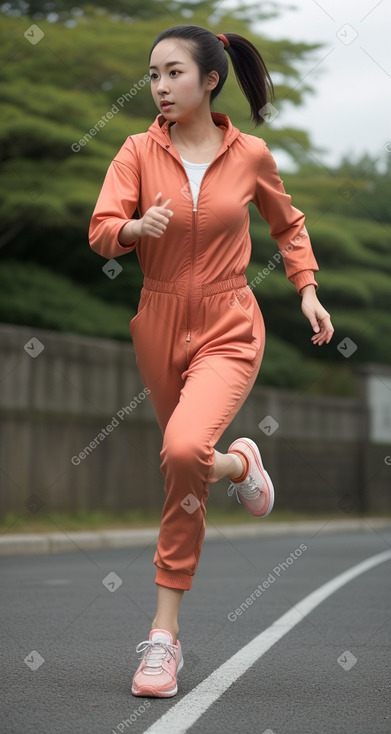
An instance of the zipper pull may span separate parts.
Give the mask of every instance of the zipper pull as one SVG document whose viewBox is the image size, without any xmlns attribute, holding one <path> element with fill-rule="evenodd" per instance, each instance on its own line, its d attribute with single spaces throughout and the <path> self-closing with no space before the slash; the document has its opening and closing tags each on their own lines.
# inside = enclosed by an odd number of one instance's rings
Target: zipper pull
<svg viewBox="0 0 391 734">
<path fill-rule="evenodd" d="M 190 331 L 189 331 L 186 338 L 186 342 L 190 342 Z"/>
</svg>

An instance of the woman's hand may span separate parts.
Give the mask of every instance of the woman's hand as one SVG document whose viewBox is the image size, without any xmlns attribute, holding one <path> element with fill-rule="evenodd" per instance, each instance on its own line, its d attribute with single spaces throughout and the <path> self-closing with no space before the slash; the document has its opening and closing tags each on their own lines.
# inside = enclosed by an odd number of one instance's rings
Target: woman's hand
<svg viewBox="0 0 391 734">
<path fill-rule="evenodd" d="M 140 236 L 146 236 L 146 235 L 158 238 L 163 234 L 166 229 L 169 219 L 173 216 L 173 212 L 165 207 L 172 199 L 167 199 L 162 205 L 161 202 L 162 196 L 160 191 L 156 196 L 155 199 L 156 204 L 152 206 L 148 209 L 140 220 Z"/>
<path fill-rule="evenodd" d="M 329 344 L 334 332 L 334 328 L 331 322 L 330 315 L 321 304 L 318 299 L 316 294 L 314 285 L 308 285 L 301 290 L 302 300 L 301 306 L 303 314 L 308 318 L 313 329 L 317 333 L 310 338 L 314 344 L 318 344 L 319 346 L 325 342 Z"/>
</svg>

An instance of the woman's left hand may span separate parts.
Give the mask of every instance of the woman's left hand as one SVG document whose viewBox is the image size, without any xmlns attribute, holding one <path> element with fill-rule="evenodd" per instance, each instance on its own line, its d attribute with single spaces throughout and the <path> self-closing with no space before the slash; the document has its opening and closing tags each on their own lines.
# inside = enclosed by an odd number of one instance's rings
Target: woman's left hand
<svg viewBox="0 0 391 734">
<path fill-rule="evenodd" d="M 308 318 L 313 329 L 316 333 L 311 337 L 311 341 L 315 344 L 322 345 L 324 342 L 329 343 L 333 335 L 334 331 L 329 314 L 319 301 L 315 292 L 314 286 L 309 286 L 302 288 L 302 301 L 301 306 L 303 314 Z"/>
</svg>

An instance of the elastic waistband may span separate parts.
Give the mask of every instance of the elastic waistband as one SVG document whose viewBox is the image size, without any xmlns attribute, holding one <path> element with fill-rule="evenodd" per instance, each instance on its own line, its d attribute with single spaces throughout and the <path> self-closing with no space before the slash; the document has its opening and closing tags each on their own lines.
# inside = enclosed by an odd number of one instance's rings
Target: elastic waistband
<svg viewBox="0 0 391 734">
<path fill-rule="evenodd" d="M 228 279 L 207 283 L 200 284 L 199 287 L 201 289 L 202 295 L 210 295 L 244 287 L 247 286 L 247 278 L 245 273 Z M 183 289 L 178 287 L 178 283 L 158 280 L 145 276 L 143 283 L 143 287 L 148 290 L 181 295 Z"/>
</svg>

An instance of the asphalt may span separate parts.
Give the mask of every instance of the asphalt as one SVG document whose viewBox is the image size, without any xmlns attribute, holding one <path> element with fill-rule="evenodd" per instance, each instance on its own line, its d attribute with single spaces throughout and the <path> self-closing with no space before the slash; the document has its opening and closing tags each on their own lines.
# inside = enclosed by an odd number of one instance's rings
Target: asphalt
<svg viewBox="0 0 391 734">
<path fill-rule="evenodd" d="M 221 526 L 206 540 L 191 591 L 184 593 L 179 620 L 184 666 L 178 676 L 178 695 L 168 699 L 136 697 L 130 693 L 131 680 L 138 663 L 136 645 L 147 638 L 156 607 L 155 567 L 152 561 L 155 549 L 156 531 L 152 541 L 139 538 L 137 547 L 86 549 L 69 540 L 75 552 L 41 552 L 2 556 L 1 565 L 2 610 L 0 627 L 1 733 L 8 734 L 47 732 L 54 734 L 107 734 L 129 732 L 162 732 L 162 716 L 173 709 L 172 734 L 183 732 L 180 713 L 175 719 L 175 705 L 262 633 L 314 591 L 350 568 L 391 548 L 390 521 L 373 518 L 359 521 L 362 525 L 355 529 L 351 520 L 336 527 L 336 521 L 297 524 L 263 523 L 254 537 L 227 534 Z M 236 734 L 243 731 L 272 734 L 391 734 L 390 664 L 391 630 L 391 559 L 377 564 L 341 586 L 290 629 L 226 689 L 221 674 L 221 692 L 186 731 L 196 734 Z M 264 591 L 251 604 L 246 601 L 259 585 Z"/>
</svg>

